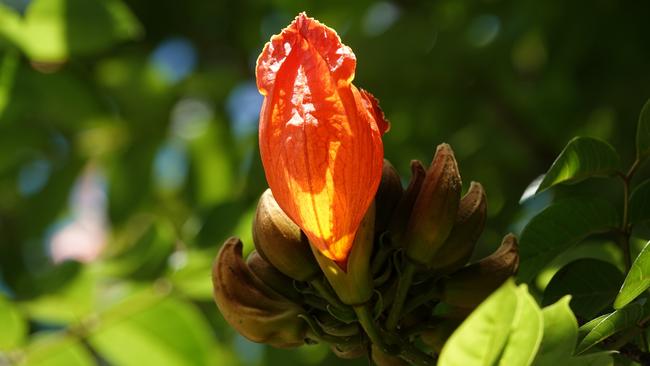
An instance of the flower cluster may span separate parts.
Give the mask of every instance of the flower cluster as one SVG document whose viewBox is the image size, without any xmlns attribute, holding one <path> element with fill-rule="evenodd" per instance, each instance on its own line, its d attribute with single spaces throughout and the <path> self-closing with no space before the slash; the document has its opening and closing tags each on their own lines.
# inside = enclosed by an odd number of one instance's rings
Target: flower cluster
<svg viewBox="0 0 650 366">
<path fill-rule="evenodd" d="M 241 242 L 236 238 L 228 239 L 221 248 L 213 269 L 214 294 L 217 305 L 226 320 L 241 334 L 251 340 L 279 347 L 293 347 L 316 342 L 327 343 L 340 358 L 353 358 L 368 355 L 379 365 L 401 364 L 432 365 L 445 339 L 475 307 L 518 269 L 517 241 L 509 234 L 495 253 L 476 262 L 469 262 L 486 220 L 486 196 L 481 184 L 472 182 L 464 196 L 457 163 L 449 145 L 440 144 L 428 169 L 417 161 L 412 162 L 412 178 L 405 190 L 397 172 L 383 156 L 382 136 L 389 126 L 374 96 L 352 85 L 356 63 L 355 56 L 334 31 L 303 13 L 266 45 L 258 60 L 256 71 L 259 90 L 265 97 L 260 117 L 260 150 L 269 188 L 260 198 L 253 226 L 255 249 L 244 262 Z M 428 347 L 415 347 L 417 338 Z"/>
</svg>

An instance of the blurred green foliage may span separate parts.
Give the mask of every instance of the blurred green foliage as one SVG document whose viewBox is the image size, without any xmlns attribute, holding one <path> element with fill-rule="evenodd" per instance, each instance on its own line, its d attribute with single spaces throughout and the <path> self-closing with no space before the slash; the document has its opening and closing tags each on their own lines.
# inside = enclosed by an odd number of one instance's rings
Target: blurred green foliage
<svg viewBox="0 0 650 366">
<path fill-rule="evenodd" d="M 549 167 L 557 154 L 574 134 L 609 140 L 627 165 L 634 157 L 633 138 L 638 110 L 650 94 L 647 18 L 650 4 L 605 0 L 561 3 L 507 0 L 475 1 L 268 1 L 4 0 L 0 2 L 0 325 L 0 364 L 6 361 L 35 365 L 93 365 L 100 359 L 116 365 L 158 364 L 163 365 L 333 365 L 339 361 L 327 349 L 315 346 L 288 352 L 246 342 L 227 325 L 211 301 L 210 266 L 221 242 L 234 233 L 251 248 L 250 225 L 256 201 L 266 185 L 257 150 L 256 125 L 261 98 L 255 89 L 253 65 L 264 43 L 303 10 L 337 30 L 359 59 L 355 84 L 377 95 L 393 129 L 384 137 L 386 154 L 407 180 L 409 160 L 418 158 L 428 163 L 437 144 L 444 141 L 453 145 L 464 178 L 483 182 L 488 195 L 489 219 L 477 256 L 492 251 L 506 231 L 519 232 L 526 222 L 553 199 L 549 191 L 519 204 L 526 187 Z M 574 194 L 568 186 L 553 193 L 559 196 Z M 366 360 L 345 362 L 364 365 Z"/>
</svg>

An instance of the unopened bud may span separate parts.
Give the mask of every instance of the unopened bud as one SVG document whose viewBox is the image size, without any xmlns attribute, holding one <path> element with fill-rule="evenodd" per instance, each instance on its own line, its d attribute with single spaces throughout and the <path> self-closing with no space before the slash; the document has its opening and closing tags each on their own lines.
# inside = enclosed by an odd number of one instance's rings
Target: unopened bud
<svg viewBox="0 0 650 366">
<path fill-rule="evenodd" d="M 301 281 L 308 281 L 314 278 L 319 274 L 320 270 L 310 249 L 309 242 L 299 228 L 284 212 L 279 206 L 273 196 L 271 190 L 267 189 L 260 198 L 253 224 L 253 237 L 255 246 L 260 255 L 281 272 L 294 279 Z"/>
<path fill-rule="evenodd" d="M 466 308 L 473 308 L 477 306 L 493 292 L 497 289 L 510 277 L 517 273 L 519 262 L 518 247 L 516 237 L 512 234 L 508 234 L 503 240 L 501 246 L 491 255 L 477 262 L 454 273 L 448 278 L 441 280 L 442 300 L 448 304 Z"/>
<path fill-rule="evenodd" d="M 258 281 L 244 262 L 242 256 L 242 242 L 236 238 L 230 238 L 225 242 L 220 251 L 213 266 L 212 275 L 215 301 L 226 321 L 243 336 L 254 342 L 263 343 L 282 348 L 302 346 L 307 333 L 308 325 L 298 316 L 305 313 L 301 307 L 268 288 L 260 285 Z"/>
<path fill-rule="evenodd" d="M 411 160 L 411 179 L 408 185 L 396 207 L 389 226 L 391 241 L 394 246 L 400 246 L 403 238 L 415 203 L 426 174 L 426 170 L 420 161 L 416 160 Z"/>
<path fill-rule="evenodd" d="M 255 250 L 248 255 L 246 263 L 251 273 L 265 285 L 274 291 L 280 294 L 286 298 L 294 302 L 299 302 L 303 300 L 300 295 L 293 285 L 293 280 L 279 271 L 267 261 Z"/>
<path fill-rule="evenodd" d="M 431 269 L 438 273 L 450 273 L 460 268 L 466 264 L 472 255 L 478 239 L 484 228 L 487 214 L 487 201 L 484 189 L 480 183 L 471 182 L 469 190 L 461 200 L 455 222 L 451 232 L 441 248 L 437 252 L 433 261 Z"/>
<path fill-rule="evenodd" d="M 427 172 L 411 214 L 406 237 L 406 255 L 411 261 L 429 267 L 437 251 L 441 248 L 451 231 L 457 214 L 460 199 L 461 181 L 456 161 L 451 147 L 447 144 L 440 144 Z"/>
<path fill-rule="evenodd" d="M 385 158 L 382 172 L 382 176 L 375 198 L 376 208 L 375 231 L 380 234 L 386 230 L 397 205 L 403 194 L 403 189 L 400 177 L 398 173 L 391 163 Z"/>
<path fill-rule="evenodd" d="M 316 248 L 312 244 L 312 251 L 328 281 L 342 302 L 347 305 L 357 305 L 364 304 L 371 299 L 373 292 L 372 280 L 370 270 L 370 261 L 373 249 L 375 213 L 375 204 L 373 203 L 369 208 L 359 226 L 344 270 L 338 264 L 325 256 Z"/>
</svg>

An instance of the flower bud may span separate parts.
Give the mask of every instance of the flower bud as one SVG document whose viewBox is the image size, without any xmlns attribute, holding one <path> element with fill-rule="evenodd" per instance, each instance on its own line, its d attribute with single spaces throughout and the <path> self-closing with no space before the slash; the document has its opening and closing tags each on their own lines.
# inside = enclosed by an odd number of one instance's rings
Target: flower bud
<svg viewBox="0 0 650 366">
<path fill-rule="evenodd" d="M 372 280 L 370 270 L 370 260 L 373 248 L 375 213 L 375 205 L 373 203 L 368 210 L 361 223 L 357 231 L 350 254 L 343 268 L 337 263 L 328 258 L 312 245 L 312 251 L 328 281 L 342 302 L 347 305 L 357 305 L 364 304 L 371 299 L 373 292 Z"/>
<path fill-rule="evenodd" d="M 255 246 L 260 255 L 281 272 L 294 279 L 301 281 L 309 281 L 319 274 L 320 270 L 310 249 L 309 242 L 299 228 L 284 212 L 278 205 L 270 189 L 267 189 L 260 198 L 253 224 L 253 238 Z"/>
<path fill-rule="evenodd" d="M 244 262 L 242 256 L 242 244 L 240 240 L 234 237 L 227 240 L 222 247 L 213 266 L 212 275 L 215 301 L 225 320 L 243 336 L 254 342 L 263 343 L 282 348 L 295 347 L 302 345 L 306 336 L 308 328 L 307 323 L 297 316 L 305 313 L 302 308 L 279 294 L 261 285 Z"/>
<path fill-rule="evenodd" d="M 400 177 L 398 173 L 391 163 L 386 158 L 384 161 L 381 180 L 375 197 L 376 207 L 376 212 L 375 229 L 376 233 L 380 234 L 386 230 L 396 207 L 403 194 L 403 189 Z"/>
<path fill-rule="evenodd" d="M 478 262 L 463 268 L 441 281 L 441 299 L 449 305 L 467 308 L 473 308 L 477 306 L 508 279 L 516 273 L 519 263 L 519 257 L 516 237 L 512 234 L 508 234 L 504 238 L 500 247 L 494 253 Z"/>
<path fill-rule="evenodd" d="M 403 237 L 413 208 L 426 174 L 426 170 L 420 161 L 416 160 L 411 160 L 411 179 L 408 185 L 396 207 L 389 226 L 391 241 L 394 246 L 399 246 L 402 242 Z"/>
<path fill-rule="evenodd" d="M 372 344 L 371 350 L 371 354 L 372 360 L 377 366 L 408 366 L 407 362 L 398 357 L 390 355 L 382 351 L 378 345 Z"/>
<path fill-rule="evenodd" d="M 438 273 L 450 273 L 464 266 L 470 258 L 474 250 L 478 239 L 484 228 L 487 214 L 487 201 L 484 189 L 480 183 L 471 182 L 469 190 L 461 200 L 454 225 L 449 236 L 437 253 L 432 263 L 432 270 Z"/>
<path fill-rule="evenodd" d="M 261 282 L 266 286 L 290 300 L 298 303 L 302 301 L 302 298 L 293 285 L 293 280 L 279 271 L 267 261 L 255 250 L 248 255 L 246 263 L 252 274 Z"/>
<path fill-rule="evenodd" d="M 448 144 L 442 144 L 438 147 L 430 167 L 427 171 L 419 193 L 412 211 L 407 230 L 406 239 L 406 255 L 412 261 L 424 266 L 430 266 L 436 253 L 442 246 L 449 235 L 453 226 L 459 206 L 461 187 L 461 181 L 456 161 L 453 152 Z"/>
</svg>

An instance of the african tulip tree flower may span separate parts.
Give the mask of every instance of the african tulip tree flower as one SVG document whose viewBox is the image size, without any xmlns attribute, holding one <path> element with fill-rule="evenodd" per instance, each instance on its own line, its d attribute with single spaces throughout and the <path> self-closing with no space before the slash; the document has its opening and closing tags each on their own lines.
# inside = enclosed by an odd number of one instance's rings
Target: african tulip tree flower
<svg viewBox="0 0 650 366">
<path fill-rule="evenodd" d="M 351 49 L 343 44 L 334 30 L 301 13 L 291 24 L 267 43 L 258 59 L 256 68 L 257 86 L 264 99 L 260 117 L 259 137 L 261 155 L 268 183 L 279 206 L 305 233 L 312 244 L 323 254 L 344 268 L 358 228 L 375 195 L 382 175 L 383 155 L 382 135 L 389 127 L 374 97 L 368 92 L 358 89 L 352 84 L 357 60 Z"/>
</svg>

